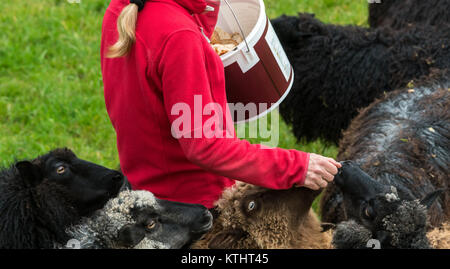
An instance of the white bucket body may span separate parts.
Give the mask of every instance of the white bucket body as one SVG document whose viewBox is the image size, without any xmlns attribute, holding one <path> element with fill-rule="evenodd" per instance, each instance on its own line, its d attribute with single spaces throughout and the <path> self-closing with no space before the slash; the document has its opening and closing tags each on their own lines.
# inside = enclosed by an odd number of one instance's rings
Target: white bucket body
<svg viewBox="0 0 450 269">
<path fill-rule="evenodd" d="M 287 95 L 292 86 L 294 79 L 294 73 L 292 67 L 272 26 L 266 14 L 263 0 L 228 0 L 239 22 L 235 18 L 232 11 L 223 0 L 221 4 L 217 26 L 229 33 L 241 33 L 242 29 L 246 41 L 242 42 L 236 49 L 221 56 L 225 69 L 226 86 L 228 102 L 234 104 L 241 103 L 246 106 L 250 104 L 256 105 L 257 111 L 238 112 L 232 115 L 235 121 L 239 123 L 256 119 L 268 113 L 277 107 Z"/>
</svg>

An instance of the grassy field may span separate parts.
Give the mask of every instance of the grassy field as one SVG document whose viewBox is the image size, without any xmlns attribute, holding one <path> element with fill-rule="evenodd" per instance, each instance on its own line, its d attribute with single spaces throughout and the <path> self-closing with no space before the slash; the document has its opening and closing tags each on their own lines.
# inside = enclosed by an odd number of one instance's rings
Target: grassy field
<svg viewBox="0 0 450 269">
<path fill-rule="evenodd" d="M 109 167 L 117 167 L 118 158 L 114 131 L 109 121 L 105 108 L 100 67 L 99 52 L 102 16 L 109 2 L 108 0 L 82 0 L 77 4 L 71 4 L 66 0 L 27 0 L 19 1 L 8 0 L 0 2 L 1 17 L 0 24 L 0 100 L 0 166 L 6 166 L 16 159 L 31 158 L 57 147 L 67 146 L 75 151 L 78 156 Z M 273 18 L 283 14 L 293 15 L 299 12 L 315 13 L 319 19 L 332 23 L 365 25 L 367 18 L 367 0 L 265 0 L 269 16 Z M 280 147 L 293 148 L 335 157 L 337 151 L 335 147 L 326 147 L 319 141 L 307 144 L 297 142 L 286 125 L 282 122 L 280 134 Z"/>
</svg>

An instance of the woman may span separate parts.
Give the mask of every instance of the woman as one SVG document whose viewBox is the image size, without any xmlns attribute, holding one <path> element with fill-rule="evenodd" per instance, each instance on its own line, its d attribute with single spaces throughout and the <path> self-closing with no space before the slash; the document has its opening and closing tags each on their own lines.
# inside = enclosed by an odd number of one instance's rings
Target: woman
<svg viewBox="0 0 450 269">
<path fill-rule="evenodd" d="M 225 92 L 224 69 L 220 59 L 211 47 L 206 38 L 212 35 L 217 19 L 220 1 L 208 2 L 200 0 L 112 0 L 107 10 L 103 21 L 101 55 L 106 106 L 117 135 L 119 157 L 123 171 L 135 189 L 151 190 L 158 198 L 188 203 L 197 203 L 212 208 L 224 189 L 234 184 L 238 180 L 272 189 L 286 189 L 296 186 L 304 186 L 313 189 L 325 188 L 332 179 L 341 165 L 332 159 L 295 150 L 275 149 L 264 149 L 259 145 L 252 145 L 247 141 L 236 138 L 233 125 L 229 120 L 223 123 L 226 129 L 216 126 L 213 137 L 202 134 L 203 127 L 215 115 L 184 115 L 194 127 L 184 125 L 181 131 L 171 125 L 180 117 L 174 108 L 187 105 L 193 111 L 198 111 L 193 100 L 200 97 L 203 105 L 200 111 L 208 104 L 219 104 L 224 114 L 222 118 L 230 119 Z"/>
</svg>

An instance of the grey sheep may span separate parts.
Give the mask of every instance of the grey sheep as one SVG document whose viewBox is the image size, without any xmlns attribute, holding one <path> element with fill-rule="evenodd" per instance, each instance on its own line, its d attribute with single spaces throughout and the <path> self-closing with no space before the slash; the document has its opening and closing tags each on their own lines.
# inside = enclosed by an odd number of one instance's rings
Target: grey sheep
<svg viewBox="0 0 450 269">
<path fill-rule="evenodd" d="M 68 243 L 75 243 L 76 248 L 87 249 L 121 249 L 125 248 L 142 249 L 166 249 L 179 248 L 188 245 L 209 230 L 212 225 L 212 216 L 206 208 L 200 205 L 193 205 L 166 201 L 155 198 L 152 193 L 145 191 L 124 191 L 119 194 L 117 198 L 111 199 L 104 208 L 94 213 L 91 217 L 82 219 L 81 223 L 68 229 L 67 233 L 73 238 Z"/>
</svg>

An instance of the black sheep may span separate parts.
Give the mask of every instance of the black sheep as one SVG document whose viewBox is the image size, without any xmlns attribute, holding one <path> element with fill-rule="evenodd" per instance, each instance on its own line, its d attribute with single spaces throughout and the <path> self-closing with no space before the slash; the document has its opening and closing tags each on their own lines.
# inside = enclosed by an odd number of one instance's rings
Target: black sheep
<svg viewBox="0 0 450 269">
<path fill-rule="evenodd" d="M 399 29 L 419 24 L 424 25 L 434 25 L 439 26 L 443 24 L 450 24 L 450 0 L 380 0 L 382 3 L 369 3 L 369 23 L 371 27 L 382 27 L 384 26 Z"/>
<path fill-rule="evenodd" d="M 376 239 L 379 243 L 380 248 L 431 248 L 427 235 L 427 228 L 428 220 L 427 211 L 441 194 L 443 190 L 432 191 L 421 199 L 414 199 L 409 192 L 401 188 L 397 190 L 395 186 L 381 183 L 368 175 L 352 162 L 343 162 L 343 167 L 335 179 L 335 183 L 343 193 L 343 202 L 345 217 L 351 220 L 340 222 L 334 232 L 332 243 L 335 248 L 367 248 L 377 244 L 369 240 Z"/>
<path fill-rule="evenodd" d="M 53 248 L 55 243 L 65 244 L 69 238 L 64 229 L 79 221 L 82 216 L 86 216 L 103 207 L 110 198 L 116 196 L 126 181 L 121 173 L 78 159 L 73 152 L 67 149 L 58 149 L 30 161 L 22 161 L 16 163 L 8 169 L 0 170 L 0 249 L 22 249 Z"/>
<path fill-rule="evenodd" d="M 322 221 L 336 223 L 352 219 L 369 227 L 374 224 L 376 216 L 398 211 L 399 206 L 405 203 L 413 210 L 409 218 L 403 217 L 391 222 L 400 227 L 405 227 L 410 221 L 411 227 L 419 222 L 425 226 L 424 211 L 416 201 L 424 199 L 422 203 L 428 207 L 427 214 L 430 226 L 421 228 L 437 227 L 450 220 L 450 192 L 449 188 L 450 174 L 450 71 L 443 71 L 427 78 L 419 85 L 387 94 L 363 110 L 344 133 L 344 137 L 340 144 L 339 160 L 350 160 L 363 169 L 365 174 L 353 166 L 347 166 L 346 175 L 337 175 L 336 184 L 332 184 L 326 189 L 321 201 Z M 396 197 L 388 196 L 395 202 L 388 206 L 376 206 L 371 200 L 386 197 L 386 193 L 394 193 Z"/>
<path fill-rule="evenodd" d="M 295 70 L 295 81 L 292 89 L 280 108 L 281 114 L 287 123 L 292 123 L 295 137 L 310 140 L 323 138 L 327 141 L 338 143 L 342 130 L 346 129 L 353 118 L 357 115 L 358 109 L 366 107 L 384 93 L 406 86 L 411 81 L 428 74 L 435 69 L 450 68 L 450 27 L 417 26 L 403 31 L 396 31 L 385 28 L 371 29 L 353 26 L 340 26 L 324 24 L 309 14 L 300 14 L 296 17 L 282 16 L 271 21 Z"/>
</svg>

